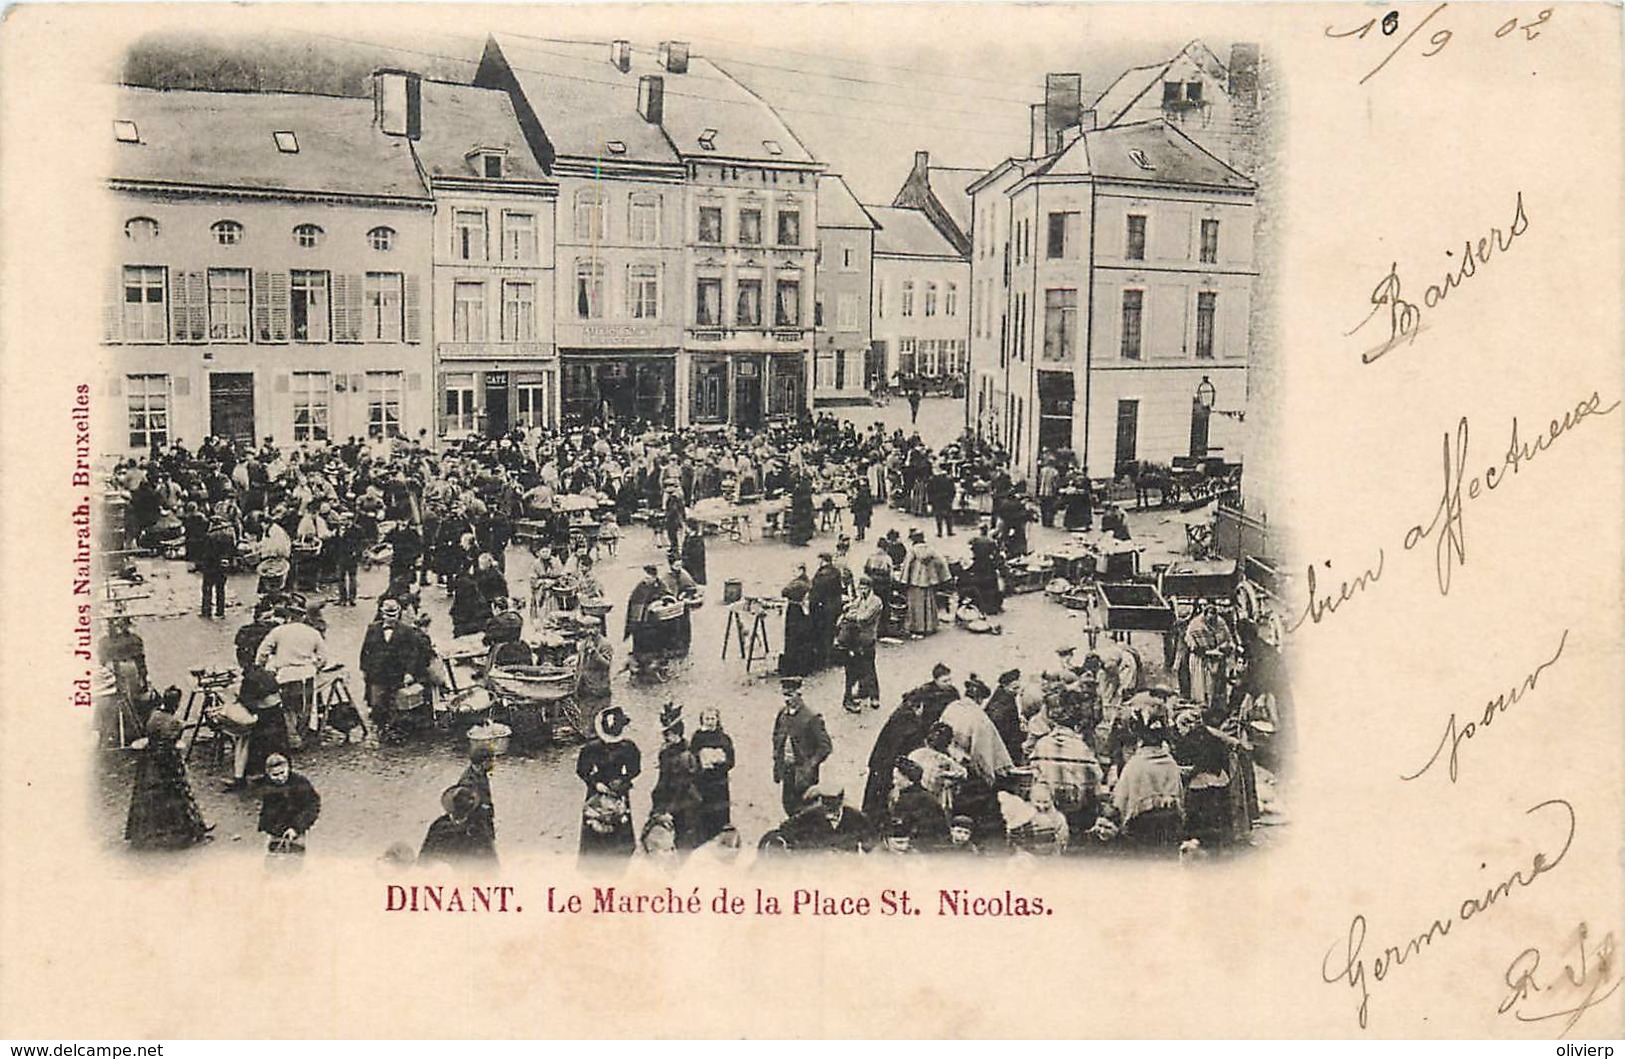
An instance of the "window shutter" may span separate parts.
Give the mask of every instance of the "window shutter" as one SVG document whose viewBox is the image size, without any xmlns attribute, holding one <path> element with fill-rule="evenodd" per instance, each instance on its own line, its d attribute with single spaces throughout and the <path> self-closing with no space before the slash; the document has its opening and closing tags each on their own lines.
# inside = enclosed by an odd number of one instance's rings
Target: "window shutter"
<svg viewBox="0 0 1625 1059">
<path fill-rule="evenodd" d="M 415 344 L 420 342 L 421 316 L 419 281 L 417 275 L 408 275 L 403 279 L 404 295 L 404 336 L 406 342 Z"/>
<path fill-rule="evenodd" d="M 291 322 L 291 289 L 289 272 L 269 272 L 270 323 L 270 342 L 289 342 Z"/>
<path fill-rule="evenodd" d="M 361 341 L 362 310 L 359 302 L 363 292 L 363 277 L 336 273 L 332 277 L 334 342 L 352 343 Z"/>
<path fill-rule="evenodd" d="M 104 343 L 121 343 L 123 338 L 122 330 L 123 314 L 122 302 L 123 294 L 123 267 L 115 267 L 107 277 L 107 285 L 104 291 L 102 330 Z"/>
<path fill-rule="evenodd" d="M 207 288 L 206 277 L 203 273 L 194 271 L 176 272 L 172 286 L 172 313 L 174 341 L 181 343 L 205 342 L 207 335 Z"/>
<path fill-rule="evenodd" d="M 173 377 L 173 392 L 176 397 L 185 397 L 190 395 L 190 377 L 182 375 Z"/>
<path fill-rule="evenodd" d="M 252 274 L 252 314 L 254 335 L 257 342 L 265 343 L 271 341 L 269 273 L 263 270 L 255 270 Z"/>
</svg>

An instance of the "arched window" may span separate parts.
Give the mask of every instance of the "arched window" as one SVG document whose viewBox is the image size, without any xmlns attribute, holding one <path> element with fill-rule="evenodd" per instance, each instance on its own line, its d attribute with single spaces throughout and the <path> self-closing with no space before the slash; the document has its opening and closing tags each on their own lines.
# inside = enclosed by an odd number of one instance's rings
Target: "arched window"
<svg viewBox="0 0 1625 1059">
<path fill-rule="evenodd" d="M 241 242 L 244 227 L 239 223 L 231 220 L 221 220 L 211 226 L 211 230 L 217 243 L 221 245 L 235 245 Z"/>
<path fill-rule="evenodd" d="M 153 218 L 141 216 L 131 218 L 124 224 L 124 233 L 126 238 L 134 242 L 149 242 L 157 238 L 160 233 L 159 223 Z"/>
<path fill-rule="evenodd" d="M 368 233 L 368 243 L 374 250 L 387 251 L 392 250 L 396 232 L 390 226 L 381 226 L 371 229 Z"/>
<path fill-rule="evenodd" d="M 300 247 L 313 248 L 319 245 L 324 234 L 323 229 L 317 225 L 308 223 L 295 226 L 293 232 L 296 242 Z"/>
</svg>

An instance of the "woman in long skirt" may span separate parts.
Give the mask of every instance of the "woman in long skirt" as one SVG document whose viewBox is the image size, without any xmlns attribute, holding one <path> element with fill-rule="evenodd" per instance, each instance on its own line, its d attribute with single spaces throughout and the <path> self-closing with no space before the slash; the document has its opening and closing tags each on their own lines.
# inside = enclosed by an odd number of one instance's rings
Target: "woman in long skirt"
<svg viewBox="0 0 1625 1059">
<path fill-rule="evenodd" d="M 641 771 L 641 756 L 637 746 L 624 736 L 630 719 L 619 706 L 611 706 L 599 712 L 594 724 L 596 737 L 584 745 L 579 753 L 576 771 L 586 788 L 579 846 L 581 856 L 630 856 L 634 851 L 636 841 L 630 813 L 630 792 L 634 781 Z"/>
<path fill-rule="evenodd" d="M 178 849 L 190 847 L 208 839 L 211 828 L 204 822 L 193 795 L 182 753 L 176 744 L 183 727 L 173 715 L 158 710 L 147 721 L 147 745 L 138 756 L 124 839 L 135 849 Z"/>
<path fill-rule="evenodd" d="M 780 667 L 780 676 L 805 676 L 812 672 L 813 632 L 807 606 L 811 586 L 804 564 L 797 564 L 794 577 L 780 593 L 788 602 L 785 613 L 783 648 Z"/>
<path fill-rule="evenodd" d="M 699 729 L 690 740 L 690 746 L 699 766 L 697 784 L 701 801 L 697 812 L 698 840 L 702 844 L 718 834 L 731 823 L 730 773 L 735 764 L 735 752 L 732 739 L 721 727 L 719 710 L 707 708 L 699 714 Z"/>
</svg>

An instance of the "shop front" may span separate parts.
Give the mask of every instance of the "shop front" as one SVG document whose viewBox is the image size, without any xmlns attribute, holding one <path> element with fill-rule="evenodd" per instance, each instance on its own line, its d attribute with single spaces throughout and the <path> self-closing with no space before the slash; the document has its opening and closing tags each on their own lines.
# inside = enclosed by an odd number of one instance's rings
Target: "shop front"
<svg viewBox="0 0 1625 1059">
<path fill-rule="evenodd" d="M 514 430 L 553 426 L 556 421 L 557 369 L 526 364 L 494 370 L 461 370 L 450 365 L 442 369 L 439 430 L 441 437 L 452 440 L 473 436 L 502 437 Z"/>
<path fill-rule="evenodd" d="M 640 421 L 659 426 L 675 426 L 676 351 L 672 349 L 640 351 L 615 350 L 565 349 L 561 351 L 562 371 L 562 409 L 564 426 L 578 426 L 596 422 L 619 422 Z"/>
</svg>

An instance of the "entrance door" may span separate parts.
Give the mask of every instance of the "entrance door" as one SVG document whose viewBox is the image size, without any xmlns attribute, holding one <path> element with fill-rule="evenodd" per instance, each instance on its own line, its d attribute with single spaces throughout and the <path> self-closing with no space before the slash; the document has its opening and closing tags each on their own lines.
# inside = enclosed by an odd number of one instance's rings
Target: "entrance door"
<svg viewBox="0 0 1625 1059">
<path fill-rule="evenodd" d="M 1038 376 L 1038 389 L 1039 403 L 1038 446 L 1040 454 L 1072 449 L 1072 431 L 1074 407 L 1074 379 L 1070 372 L 1039 371 Z"/>
<path fill-rule="evenodd" d="M 255 441 L 254 388 L 254 377 L 252 373 L 215 373 L 210 376 L 210 431 L 212 435 L 251 444 Z"/>
<path fill-rule="evenodd" d="M 486 372 L 485 377 L 485 398 L 486 432 L 489 437 L 498 438 L 507 434 L 510 428 L 509 389 L 508 372 Z"/>
<path fill-rule="evenodd" d="M 1189 456 L 1194 459 L 1203 459 L 1208 455 L 1209 441 L 1210 409 L 1197 402 L 1193 402 L 1190 438 Z"/>
<path fill-rule="evenodd" d="M 745 430 L 760 430 L 763 418 L 763 395 L 762 364 L 760 360 L 741 358 L 736 363 L 734 399 L 735 405 L 735 425 Z"/>
<path fill-rule="evenodd" d="M 1117 417 L 1115 471 L 1120 474 L 1137 461 L 1138 400 L 1119 400 Z"/>
</svg>

